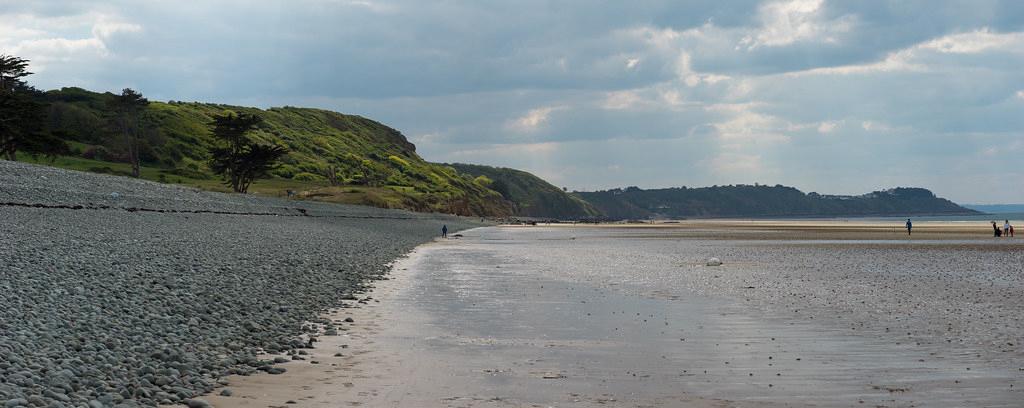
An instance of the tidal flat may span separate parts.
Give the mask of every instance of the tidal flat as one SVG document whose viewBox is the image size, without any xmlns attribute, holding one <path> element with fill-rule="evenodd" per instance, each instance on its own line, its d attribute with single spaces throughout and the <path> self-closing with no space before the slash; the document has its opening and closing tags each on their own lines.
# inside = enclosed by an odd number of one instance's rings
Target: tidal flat
<svg viewBox="0 0 1024 408">
<path fill-rule="evenodd" d="M 322 364 L 303 375 L 287 373 L 267 383 L 257 377 L 231 379 L 236 397 L 210 399 L 216 406 L 263 406 L 291 401 L 299 406 L 348 405 L 405 407 L 572 406 L 867 406 L 906 407 L 1017 406 L 1024 397 L 1024 355 L 1021 351 L 1024 241 L 986 237 L 983 224 L 926 223 L 912 236 L 885 223 L 718 221 L 654 226 L 588 226 L 486 227 L 463 232 L 462 237 L 423 245 L 393 268 L 389 281 L 378 282 L 372 303 L 343 310 L 355 319 L 350 331 L 321 342 Z M 706 266 L 710 257 L 722 259 L 722 266 Z"/>
</svg>

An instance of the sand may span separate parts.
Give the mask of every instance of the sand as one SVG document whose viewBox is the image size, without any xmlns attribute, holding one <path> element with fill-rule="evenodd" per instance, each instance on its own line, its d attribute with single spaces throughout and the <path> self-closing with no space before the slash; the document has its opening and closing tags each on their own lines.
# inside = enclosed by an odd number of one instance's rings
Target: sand
<svg viewBox="0 0 1024 408">
<path fill-rule="evenodd" d="M 910 238 L 889 223 L 805 221 L 690 221 L 680 224 L 657 225 L 498 227 L 466 231 L 464 239 L 439 241 L 421 247 L 396 265 L 389 281 L 379 281 L 370 301 L 332 313 L 332 319 L 354 318 L 340 336 L 324 336 L 308 360 L 286 363 L 287 374 L 229 378 L 234 396 L 206 398 L 216 406 L 343 406 L 435 407 L 575 406 L 1017 406 L 1024 377 L 1024 360 L 1018 342 L 1024 330 L 1019 314 L 1024 239 L 997 239 L 984 235 L 984 226 L 936 222 L 918 223 Z M 723 267 L 703 266 L 708 256 L 722 257 Z"/>
</svg>

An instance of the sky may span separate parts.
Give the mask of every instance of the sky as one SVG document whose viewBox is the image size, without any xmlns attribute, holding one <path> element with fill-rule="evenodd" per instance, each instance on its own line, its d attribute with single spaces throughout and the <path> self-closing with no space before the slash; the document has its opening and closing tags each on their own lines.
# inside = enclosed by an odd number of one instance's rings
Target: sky
<svg viewBox="0 0 1024 408">
<path fill-rule="evenodd" d="M 446 1 L 306 0 L 272 1 L 0 0 L 0 52 L 31 59 L 30 83 L 42 89 L 76 86 L 103 92 L 133 87 L 152 99 L 213 102 L 267 107 L 288 105 L 324 108 L 373 118 L 403 132 L 427 161 L 489 164 L 527 170 L 571 191 L 632 186 L 645 188 L 734 184 L 786 184 L 807 192 L 857 194 L 898 186 L 919 186 L 961 203 L 1024 203 L 1024 1 L 677 0 L 673 1 Z"/>
</svg>

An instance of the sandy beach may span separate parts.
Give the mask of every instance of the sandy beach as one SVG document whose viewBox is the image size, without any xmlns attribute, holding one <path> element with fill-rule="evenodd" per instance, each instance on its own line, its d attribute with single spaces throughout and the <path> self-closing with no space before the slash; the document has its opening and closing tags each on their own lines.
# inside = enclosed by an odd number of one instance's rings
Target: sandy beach
<svg viewBox="0 0 1024 408">
<path fill-rule="evenodd" d="M 832 221 L 715 221 L 654 225 L 495 227 L 466 230 L 461 238 L 425 244 L 394 266 L 389 280 L 378 282 L 369 299 L 332 312 L 329 317 L 345 329 L 336 336 L 323 336 L 306 359 L 283 364 L 286 374 L 229 377 L 231 397 L 205 397 L 214 406 L 518 407 L 675 406 L 1018 406 L 1024 366 L 1019 340 L 1024 330 L 1020 317 L 1024 239 L 996 239 L 985 235 L 985 225 L 935 222 L 920 223 L 910 238 L 889 223 Z M 704 265 L 712 255 L 724 261 L 718 268 Z"/>
</svg>

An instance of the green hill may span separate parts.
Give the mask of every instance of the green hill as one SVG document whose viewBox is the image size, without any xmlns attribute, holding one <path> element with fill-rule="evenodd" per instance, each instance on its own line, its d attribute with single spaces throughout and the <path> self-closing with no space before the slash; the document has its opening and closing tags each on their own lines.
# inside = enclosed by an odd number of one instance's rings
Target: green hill
<svg viewBox="0 0 1024 408">
<path fill-rule="evenodd" d="M 806 194 L 792 187 L 755 185 L 735 185 L 698 188 L 674 188 L 645 190 L 634 187 L 601 191 L 577 193 L 610 219 L 680 218 L 697 217 L 803 217 L 826 216 L 896 216 L 921 215 L 974 214 L 978 212 L 960 206 L 948 200 L 936 197 L 931 191 L 919 188 L 897 188 L 856 196 L 834 196 L 811 193 Z"/>
<path fill-rule="evenodd" d="M 470 164 L 453 163 L 448 165 L 460 172 L 477 177 L 480 183 L 486 184 L 499 193 L 512 204 L 514 215 L 529 217 L 567 219 L 590 218 L 600 216 L 600 212 L 591 205 L 574 194 L 570 194 L 530 173 L 513 169 Z"/>
<path fill-rule="evenodd" d="M 286 146 L 289 151 L 282 164 L 272 171 L 272 179 L 258 180 L 249 191 L 260 194 L 284 196 L 289 191 L 303 199 L 478 216 L 516 216 L 569 219 L 592 218 L 629 219 L 647 218 L 902 215 L 975 213 L 922 189 L 899 188 L 857 196 L 827 196 L 814 193 L 805 194 L 791 187 L 748 185 L 642 190 L 636 187 L 570 194 L 529 173 L 513 169 L 465 164 L 438 164 L 425 161 L 416 152 L 415 147 L 397 130 L 366 118 L 318 109 L 287 107 L 265 109 L 217 104 L 169 101 L 149 103 L 141 117 L 148 131 L 139 156 L 142 162 L 141 177 L 149 180 L 190 185 L 211 190 L 229 190 L 209 169 L 209 150 L 216 145 L 209 126 L 214 116 L 228 112 L 255 114 L 263 119 L 252 136 L 260 141 Z M 113 94 L 66 87 L 37 95 L 47 107 L 46 131 L 68 142 L 72 153 L 50 161 L 19 153 L 18 159 L 87 171 L 128 175 L 129 171 L 127 148 L 120 135 L 110 128 Z"/>
<path fill-rule="evenodd" d="M 142 116 L 151 132 L 140 154 L 143 166 L 142 177 L 159 181 L 187 184 L 214 190 L 226 190 L 208 168 L 209 149 L 216 144 L 209 127 L 213 116 L 227 111 L 255 114 L 264 119 L 252 136 L 260 141 L 280 144 L 290 149 L 282 165 L 272 172 L 274 178 L 255 182 L 252 191 L 261 194 L 284 195 L 287 190 L 295 190 L 300 198 L 467 215 L 508 216 L 513 212 L 512 205 L 497 192 L 482 184 L 472 176 L 460 173 L 451 167 L 427 162 L 416 153 L 415 146 L 396 130 L 367 118 L 317 109 L 286 107 L 265 109 L 204 103 L 171 101 L 150 103 Z M 46 92 L 42 97 L 49 106 L 47 130 L 68 140 L 74 154 L 54 160 L 54 165 L 88 171 L 127 174 L 127 156 L 119 136 L 107 125 L 112 114 L 109 101 L 114 98 L 114 94 L 92 92 L 78 88 L 65 88 Z M 329 181 L 332 172 L 336 177 L 334 184 Z"/>
</svg>

